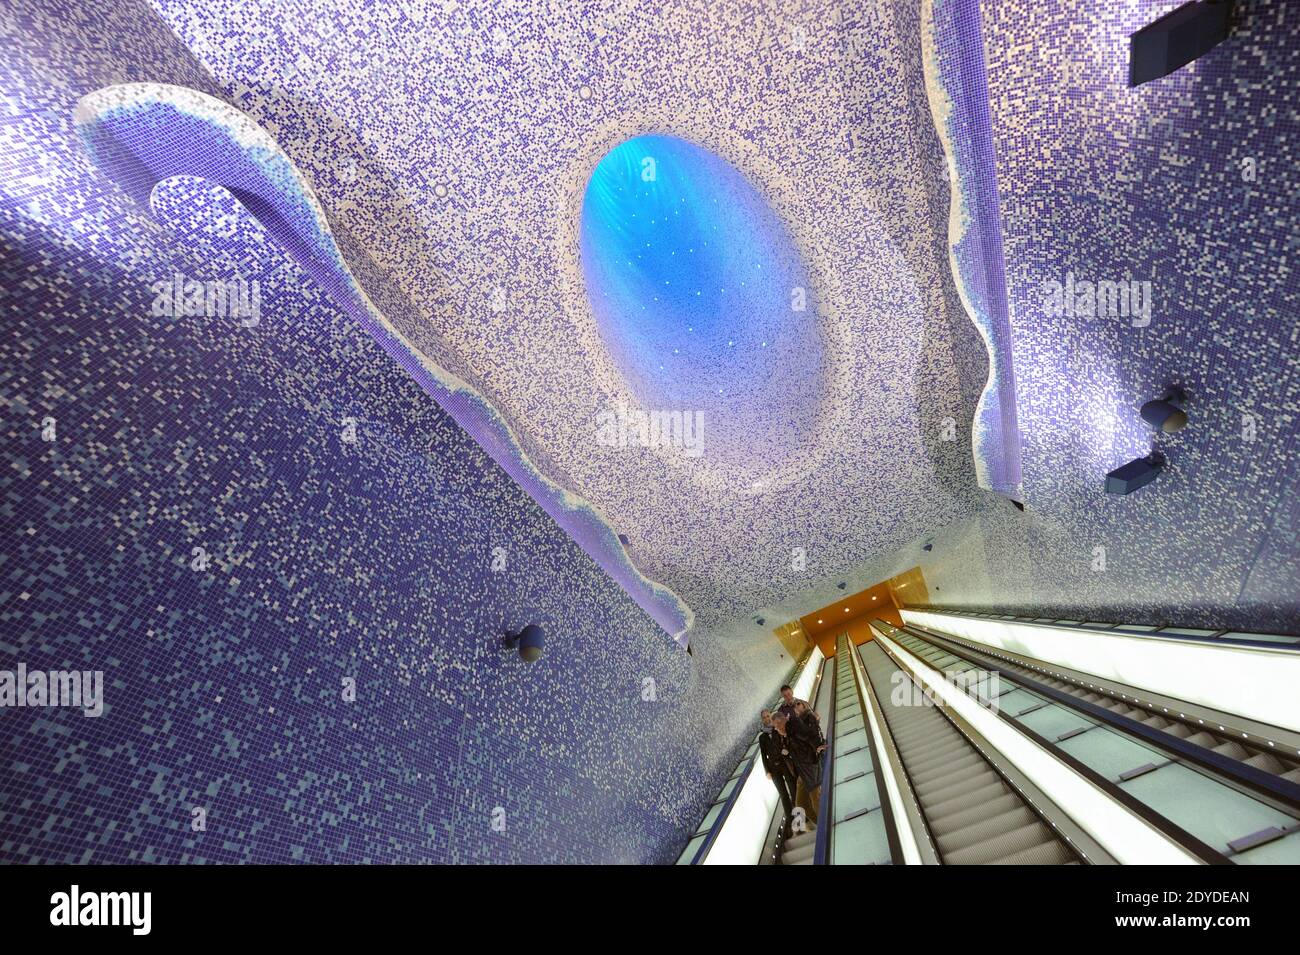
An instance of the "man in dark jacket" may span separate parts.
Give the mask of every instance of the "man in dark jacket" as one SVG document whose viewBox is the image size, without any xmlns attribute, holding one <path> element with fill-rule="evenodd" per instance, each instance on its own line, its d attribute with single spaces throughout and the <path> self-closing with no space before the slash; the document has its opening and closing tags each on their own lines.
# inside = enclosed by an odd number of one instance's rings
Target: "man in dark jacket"
<svg viewBox="0 0 1300 955">
<path fill-rule="evenodd" d="M 810 709 L 805 701 L 796 700 L 794 704 L 794 711 L 792 719 L 799 722 L 809 730 L 816 738 L 819 746 L 826 742 L 816 713 Z"/>
<path fill-rule="evenodd" d="M 781 739 L 775 731 L 771 712 L 765 709 L 761 711 L 762 731 L 759 741 L 763 765 L 768 777 L 776 787 L 781 800 L 784 812 L 784 821 L 783 825 L 788 836 L 793 809 L 796 786 L 796 780 L 792 766 L 788 760 L 781 752 L 782 747 Z"/>
<path fill-rule="evenodd" d="M 781 690 L 781 701 L 778 705 L 777 712 L 784 714 L 789 719 L 796 717 L 796 707 L 801 705 L 805 707 L 813 720 L 820 722 L 820 716 L 808 706 L 807 702 L 795 697 L 792 688 L 788 685 L 782 685 Z"/>
<path fill-rule="evenodd" d="M 772 719 L 782 747 L 782 753 L 793 765 L 796 778 L 795 799 L 796 805 L 802 808 L 808 821 L 815 826 L 817 820 L 817 808 L 820 797 L 821 769 L 821 753 L 826 749 L 819 730 L 814 728 L 811 720 L 789 719 L 779 712 Z"/>
</svg>

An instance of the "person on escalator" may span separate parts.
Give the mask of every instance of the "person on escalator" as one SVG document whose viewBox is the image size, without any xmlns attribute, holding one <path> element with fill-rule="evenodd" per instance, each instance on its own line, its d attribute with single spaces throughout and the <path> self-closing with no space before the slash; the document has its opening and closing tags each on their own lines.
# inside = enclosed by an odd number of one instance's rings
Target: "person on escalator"
<svg viewBox="0 0 1300 955">
<path fill-rule="evenodd" d="M 763 723 L 763 732 L 758 738 L 758 751 L 763 757 L 763 769 L 767 771 L 767 777 L 776 788 L 776 793 L 781 796 L 781 807 L 785 812 L 785 819 L 783 823 L 785 834 L 790 835 L 790 824 L 794 811 L 794 769 L 781 753 L 781 738 L 772 722 L 772 714 L 769 708 L 758 714 Z"/>
<path fill-rule="evenodd" d="M 782 746 L 781 737 L 775 730 L 772 713 L 764 708 L 761 712 L 762 733 L 759 740 L 762 760 L 767 776 L 774 784 L 780 797 L 784 812 L 783 828 L 787 837 L 789 836 L 793 811 L 796 780 L 791 764 L 781 752 Z"/>
<path fill-rule="evenodd" d="M 807 702 L 795 697 L 792 688 L 788 685 L 783 685 L 780 690 L 782 701 L 778 707 L 778 711 L 786 716 L 787 720 L 795 717 L 795 709 L 796 705 L 801 703 L 807 708 Z M 819 721 L 821 717 L 809 708 L 813 718 Z"/>
<path fill-rule="evenodd" d="M 817 808 L 820 797 L 821 767 L 821 753 L 826 749 L 819 730 L 810 729 L 809 722 L 789 719 L 779 712 L 773 716 L 773 723 L 781 745 L 781 753 L 787 759 L 794 770 L 796 780 L 795 793 L 796 806 L 803 809 L 805 817 L 811 827 L 817 824 Z"/>
<path fill-rule="evenodd" d="M 810 709 L 804 700 L 796 700 L 794 704 L 794 711 L 793 720 L 797 721 L 810 730 L 812 734 L 816 736 L 819 746 L 824 747 L 825 739 L 816 713 Z"/>
</svg>

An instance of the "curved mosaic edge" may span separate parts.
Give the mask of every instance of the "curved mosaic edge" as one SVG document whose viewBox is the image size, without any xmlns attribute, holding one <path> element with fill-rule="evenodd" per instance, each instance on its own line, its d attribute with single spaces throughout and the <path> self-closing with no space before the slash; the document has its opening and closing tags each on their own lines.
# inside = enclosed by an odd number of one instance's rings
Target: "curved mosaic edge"
<svg viewBox="0 0 1300 955">
<path fill-rule="evenodd" d="M 176 175 L 196 175 L 226 188 L 339 306 L 346 310 L 485 451 L 684 649 L 694 613 L 674 592 L 639 573 L 607 519 L 594 506 L 550 480 L 532 464 L 511 425 L 476 388 L 418 352 L 374 304 L 345 261 L 311 185 L 269 133 L 239 109 L 196 90 L 173 85 L 136 83 L 106 87 L 81 97 L 73 113 L 74 125 L 94 165 L 138 203 L 148 208 L 154 185 Z"/>
<path fill-rule="evenodd" d="M 972 426 L 972 452 L 979 486 L 1022 502 L 1023 498 L 1020 442 L 1001 226 L 987 84 L 977 0 L 922 0 L 922 54 L 927 96 L 935 129 L 944 149 L 950 184 L 949 256 L 954 282 L 967 316 L 979 332 L 989 356 L 989 377 L 978 401 Z"/>
</svg>

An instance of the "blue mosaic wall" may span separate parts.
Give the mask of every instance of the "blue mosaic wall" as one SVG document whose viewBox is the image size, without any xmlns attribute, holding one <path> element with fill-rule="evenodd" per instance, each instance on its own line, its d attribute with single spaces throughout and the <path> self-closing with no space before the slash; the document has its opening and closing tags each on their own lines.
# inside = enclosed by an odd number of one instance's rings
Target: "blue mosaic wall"
<svg viewBox="0 0 1300 955">
<path fill-rule="evenodd" d="M 0 557 L 0 667 L 104 670 L 105 712 L 97 719 L 63 707 L 0 711 L 0 862 L 671 861 L 743 746 L 751 714 L 789 668 L 789 659 L 701 634 L 692 660 L 300 267 L 228 192 L 193 176 L 166 179 L 142 209 L 94 168 L 74 133 L 72 107 L 89 90 L 149 78 L 215 93 L 210 80 L 148 9 L 129 3 L 83 15 L 73 8 L 4 14 L 6 34 L 22 37 L 1 55 L 0 157 L 9 171 L 0 199 L 0 399 L 5 437 L 0 502 L 7 539 Z M 240 281 L 259 295 L 256 314 L 167 315 L 159 300 L 175 279 Z M 501 632 L 542 621 L 550 638 L 544 660 L 528 667 L 497 645 Z"/>
<path fill-rule="evenodd" d="M 1176 5 L 1169 3 L 1087 4 L 1017 0 L 981 5 L 983 45 L 961 41 L 960 26 L 971 0 L 934 0 L 940 66 L 957 96 L 972 76 L 986 77 L 1007 270 L 1006 281 L 1023 458 L 1024 515 L 1003 507 L 983 508 L 975 523 L 945 530 L 923 562 L 943 604 L 1011 607 L 1112 620 L 1131 619 L 1300 632 L 1300 341 L 1300 275 L 1295 264 L 1300 242 L 1300 114 L 1300 17 L 1294 3 L 1238 2 L 1232 36 L 1196 63 L 1137 89 L 1127 87 L 1128 35 Z M 1150 283 L 1149 315 L 1063 313 L 1050 291 L 1072 280 Z M 1103 474 L 1155 447 L 1168 457 L 1168 470 L 1157 482 L 1125 498 L 1102 493 Z M 1156 437 L 1136 411 L 1172 383 L 1188 391 L 1186 430 Z"/>
</svg>

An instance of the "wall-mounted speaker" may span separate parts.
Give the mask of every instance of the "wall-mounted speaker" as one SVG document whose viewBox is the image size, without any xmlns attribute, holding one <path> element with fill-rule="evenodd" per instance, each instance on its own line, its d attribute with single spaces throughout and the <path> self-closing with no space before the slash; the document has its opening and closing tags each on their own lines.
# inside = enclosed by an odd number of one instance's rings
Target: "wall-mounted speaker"
<svg viewBox="0 0 1300 955">
<path fill-rule="evenodd" d="M 1130 61 L 1129 86 L 1134 87 L 1172 73 L 1208 52 L 1228 37 L 1234 0 L 1193 0 L 1171 11 L 1130 36 Z"/>
</svg>

